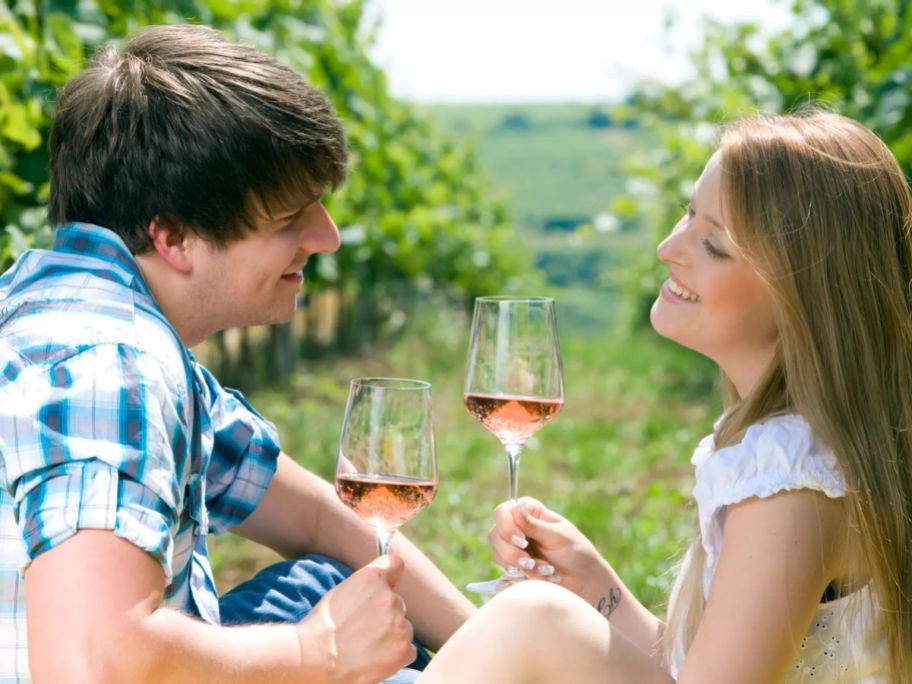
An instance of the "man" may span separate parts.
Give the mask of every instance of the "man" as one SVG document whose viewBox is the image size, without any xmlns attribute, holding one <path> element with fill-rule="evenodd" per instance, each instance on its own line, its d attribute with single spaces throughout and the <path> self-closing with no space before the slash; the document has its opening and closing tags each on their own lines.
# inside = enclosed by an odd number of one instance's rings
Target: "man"
<svg viewBox="0 0 912 684">
<path fill-rule="evenodd" d="M 50 221 L 59 227 L 54 250 L 27 252 L 0 282 L 0 682 L 319 682 L 376 684 L 413 660 L 412 631 L 434 650 L 471 614 L 471 604 L 410 544 L 399 537 L 393 555 L 376 560 L 372 533 L 337 500 L 330 486 L 281 454 L 273 426 L 196 363 L 187 348 L 228 326 L 285 322 L 291 318 L 309 255 L 338 249 L 339 233 L 319 198 L 345 178 L 347 158 L 343 129 L 324 97 L 275 60 L 199 26 L 148 28 L 117 51 L 106 49 L 60 92 L 51 139 Z M 343 568 L 328 559 L 297 560 L 274 568 L 219 603 L 207 557 L 205 535 L 230 529 L 292 558 L 318 551 L 359 570 L 342 583 Z M 308 607 L 336 584 L 306 618 Z"/>
</svg>

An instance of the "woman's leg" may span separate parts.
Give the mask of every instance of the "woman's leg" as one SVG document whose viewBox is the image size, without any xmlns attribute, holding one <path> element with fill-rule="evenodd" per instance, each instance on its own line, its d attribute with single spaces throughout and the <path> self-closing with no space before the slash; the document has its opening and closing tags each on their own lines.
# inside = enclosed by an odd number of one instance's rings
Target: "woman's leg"
<svg viewBox="0 0 912 684">
<path fill-rule="evenodd" d="M 464 684 L 469 681 L 496 684 L 670 684 L 673 679 L 648 656 L 615 631 L 607 620 L 580 598 L 563 588 L 541 581 L 521 582 L 496 596 L 472 617 L 442 648 L 419 679 L 419 684 Z"/>
</svg>

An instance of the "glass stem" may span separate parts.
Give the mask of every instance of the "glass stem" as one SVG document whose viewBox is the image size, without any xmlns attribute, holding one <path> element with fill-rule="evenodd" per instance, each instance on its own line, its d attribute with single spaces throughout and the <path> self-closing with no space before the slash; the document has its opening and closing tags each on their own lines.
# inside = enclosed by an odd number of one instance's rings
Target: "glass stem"
<svg viewBox="0 0 912 684">
<path fill-rule="evenodd" d="M 396 530 L 392 529 L 379 528 L 377 531 L 377 547 L 379 556 L 387 555 L 388 554 L 390 542 Z"/>
<path fill-rule="evenodd" d="M 505 446 L 508 458 L 509 480 L 509 489 L 511 501 L 515 502 L 518 497 L 518 486 L 520 457 L 522 449 L 522 445 L 514 445 Z M 525 580 L 526 576 L 520 569 L 514 566 L 508 566 L 503 575 L 503 579 L 514 581 Z"/>
<path fill-rule="evenodd" d="M 514 444 L 505 446 L 508 458 L 509 492 L 510 500 L 515 501 L 518 497 L 518 489 L 519 471 L 520 457 L 522 449 L 522 445 L 516 445 Z"/>
</svg>

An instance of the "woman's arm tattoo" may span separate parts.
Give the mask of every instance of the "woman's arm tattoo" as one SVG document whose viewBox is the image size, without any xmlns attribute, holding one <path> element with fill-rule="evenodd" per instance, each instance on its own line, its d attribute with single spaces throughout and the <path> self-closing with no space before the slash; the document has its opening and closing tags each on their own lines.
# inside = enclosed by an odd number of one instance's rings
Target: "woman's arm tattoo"
<svg viewBox="0 0 912 684">
<path fill-rule="evenodd" d="M 610 619 L 611 614 L 615 611 L 619 604 L 621 599 L 621 588 L 613 587 L 608 590 L 608 595 L 600 598 L 597 603 L 596 606 L 597 611 L 607 619 Z"/>
</svg>

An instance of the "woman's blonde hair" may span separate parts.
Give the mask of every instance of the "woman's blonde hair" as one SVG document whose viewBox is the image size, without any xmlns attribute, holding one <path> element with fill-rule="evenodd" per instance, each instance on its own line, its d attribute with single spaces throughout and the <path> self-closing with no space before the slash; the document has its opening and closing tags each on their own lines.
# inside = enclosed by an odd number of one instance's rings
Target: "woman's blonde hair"
<svg viewBox="0 0 912 684">
<path fill-rule="evenodd" d="M 904 175 L 886 145 L 862 124 L 832 113 L 813 111 L 790 116 L 761 116 L 727 125 L 721 131 L 722 199 L 732 238 L 769 286 L 776 311 L 779 336 L 775 357 L 754 391 L 740 398 L 726 378 L 726 411 L 714 434 L 718 447 L 738 443 L 749 425 L 785 411 L 801 415 L 837 458 L 847 483 L 847 508 L 858 542 L 851 555 L 864 563 L 881 608 L 882 630 L 889 648 L 892 684 L 912 682 L 912 289 L 912 197 Z M 665 642 L 667 652 L 678 635 L 689 648 L 702 614 L 704 553 L 698 530 L 670 607 Z"/>
</svg>

